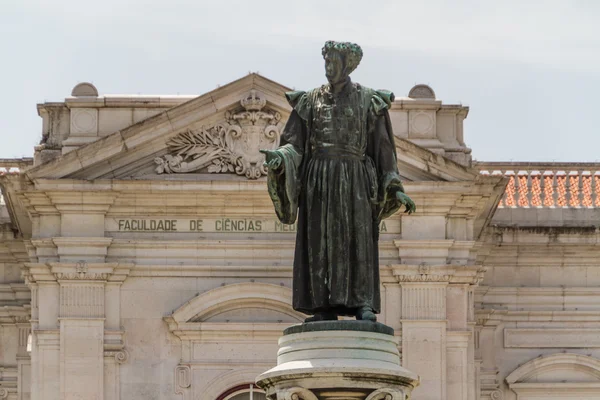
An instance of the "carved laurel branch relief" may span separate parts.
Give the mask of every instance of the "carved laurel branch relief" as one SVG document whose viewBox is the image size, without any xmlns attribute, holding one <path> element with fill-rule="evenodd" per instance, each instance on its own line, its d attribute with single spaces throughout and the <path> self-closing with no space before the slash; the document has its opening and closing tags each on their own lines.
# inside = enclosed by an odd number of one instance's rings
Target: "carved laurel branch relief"
<svg viewBox="0 0 600 400">
<path fill-rule="evenodd" d="M 155 170 L 158 174 L 169 173 L 187 173 L 206 169 L 210 173 L 234 173 L 245 176 L 249 179 L 257 179 L 268 172 L 263 166 L 264 156 L 258 150 L 262 148 L 272 149 L 277 146 L 280 132 L 281 115 L 277 112 L 265 108 L 266 100 L 259 95 L 257 91 L 251 90 L 240 102 L 243 110 L 225 112 L 225 122 L 196 130 L 190 129 L 179 134 L 166 143 L 170 154 L 154 159 L 157 166 Z"/>
</svg>

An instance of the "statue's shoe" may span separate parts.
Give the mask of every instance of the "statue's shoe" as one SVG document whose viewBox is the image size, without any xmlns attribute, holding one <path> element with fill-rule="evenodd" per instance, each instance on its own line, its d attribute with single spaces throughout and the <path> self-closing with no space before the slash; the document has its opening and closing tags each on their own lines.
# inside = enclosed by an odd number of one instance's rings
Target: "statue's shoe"
<svg viewBox="0 0 600 400">
<path fill-rule="evenodd" d="M 314 315 L 314 316 L 306 318 L 304 322 L 306 323 L 313 322 L 321 321 L 338 320 L 338 316 L 334 313 L 330 312 L 319 312 Z"/>
<path fill-rule="evenodd" d="M 368 307 L 363 307 L 359 309 L 358 309 L 356 313 L 356 320 L 362 320 L 376 322 L 377 318 L 372 308 Z"/>
</svg>

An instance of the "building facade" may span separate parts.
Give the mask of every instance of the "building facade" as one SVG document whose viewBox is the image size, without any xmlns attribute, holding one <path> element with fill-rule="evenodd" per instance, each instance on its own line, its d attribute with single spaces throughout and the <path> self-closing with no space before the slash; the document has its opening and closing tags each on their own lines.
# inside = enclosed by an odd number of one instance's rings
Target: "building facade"
<svg viewBox="0 0 600 400">
<path fill-rule="evenodd" d="M 306 318 L 290 307 L 295 226 L 278 223 L 266 189 L 266 178 L 258 148 L 275 148 L 290 110 L 283 94 L 289 89 L 254 73 L 201 96 L 100 96 L 92 84 L 78 84 L 63 102 L 38 104 L 44 136 L 32 159 L 0 160 L 0 399 L 20 400 L 105 399 L 261 400 L 265 395 L 252 385 L 256 376 L 275 365 L 278 338 L 283 329 Z M 394 215 L 380 225 L 380 259 L 382 310 L 379 320 L 395 329 L 404 367 L 421 375 L 421 385 L 413 394 L 417 400 L 489 400 L 600 399 L 600 274 L 599 249 L 600 165 L 571 163 L 474 163 L 462 135 L 468 107 L 443 103 L 427 85 L 416 85 L 406 97 L 397 97 L 390 111 L 398 153 L 398 165 L 407 192 L 418 204 L 415 215 Z"/>
</svg>

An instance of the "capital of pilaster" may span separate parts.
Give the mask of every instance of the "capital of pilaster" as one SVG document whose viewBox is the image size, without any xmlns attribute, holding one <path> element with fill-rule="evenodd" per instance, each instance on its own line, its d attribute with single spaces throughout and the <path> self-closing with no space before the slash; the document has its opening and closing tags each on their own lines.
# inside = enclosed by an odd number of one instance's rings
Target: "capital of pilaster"
<svg viewBox="0 0 600 400">
<path fill-rule="evenodd" d="M 49 263 L 52 272 L 58 281 L 79 281 L 83 280 L 102 281 L 123 282 L 129 273 L 132 264 L 108 263 L 90 263 L 83 261 L 74 263 L 70 262 L 64 263 Z"/>
<path fill-rule="evenodd" d="M 441 283 L 456 284 L 477 285 L 483 278 L 485 268 L 479 265 L 430 265 L 422 264 L 418 265 L 404 264 L 396 264 L 390 266 L 392 274 L 399 283 Z"/>
<path fill-rule="evenodd" d="M 54 282 L 63 283 L 69 281 L 77 282 L 86 281 L 94 281 L 104 283 L 108 282 L 121 283 L 126 279 L 133 265 L 129 263 L 89 263 L 85 261 L 77 262 L 61 262 L 39 263 L 25 263 L 27 269 L 23 274 L 27 279 L 29 283 L 37 284 L 45 282 Z"/>
<path fill-rule="evenodd" d="M 120 331 L 104 330 L 104 358 L 114 358 L 114 362 L 118 364 L 122 364 L 126 362 L 129 358 L 129 353 L 124 347 L 124 339 L 125 331 Z"/>
<path fill-rule="evenodd" d="M 29 326 L 29 321 L 31 317 L 31 310 L 29 304 L 24 306 L 5 306 L 0 309 L 0 325 L 6 325 Z"/>
<path fill-rule="evenodd" d="M 29 338 L 31 331 L 31 323 L 27 322 L 19 323 L 16 324 L 18 329 L 18 339 L 17 358 L 28 359 L 30 356 L 28 352 L 27 349 Z"/>
</svg>

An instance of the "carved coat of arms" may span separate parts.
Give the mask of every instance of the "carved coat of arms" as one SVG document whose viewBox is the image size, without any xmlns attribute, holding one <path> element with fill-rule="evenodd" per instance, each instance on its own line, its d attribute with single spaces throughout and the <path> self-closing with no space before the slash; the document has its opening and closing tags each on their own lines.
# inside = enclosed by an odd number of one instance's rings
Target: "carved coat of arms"
<svg viewBox="0 0 600 400">
<path fill-rule="evenodd" d="M 281 128 L 281 115 L 277 112 L 265 108 L 266 100 L 260 96 L 256 90 L 252 90 L 239 102 L 244 109 L 234 112 L 230 111 L 226 112 L 224 122 L 208 127 L 203 127 L 197 130 L 190 129 L 179 134 L 166 143 L 170 154 L 155 159 L 157 173 L 187 173 L 205 169 L 210 173 L 234 173 L 245 176 L 249 179 L 257 179 L 268 172 L 263 166 L 264 156 L 258 150 L 262 148 L 271 149 L 277 147 Z"/>
</svg>

